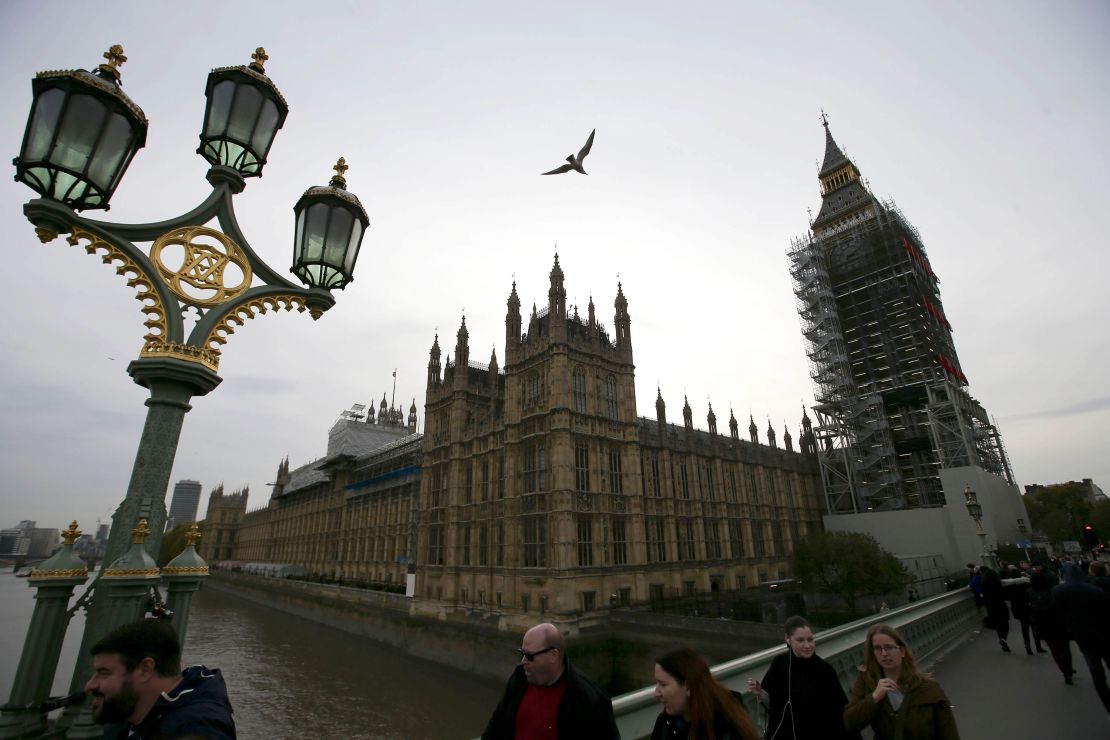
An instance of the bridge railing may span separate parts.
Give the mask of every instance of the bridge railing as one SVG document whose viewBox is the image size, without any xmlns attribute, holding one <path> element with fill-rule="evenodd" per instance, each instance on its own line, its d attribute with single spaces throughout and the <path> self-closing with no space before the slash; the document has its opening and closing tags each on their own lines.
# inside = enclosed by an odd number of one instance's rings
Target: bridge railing
<svg viewBox="0 0 1110 740">
<path fill-rule="evenodd" d="M 926 669 L 938 657 L 965 638 L 979 625 L 980 619 L 970 591 L 965 589 L 936 596 L 818 633 L 818 652 L 837 672 L 846 691 L 851 688 L 863 659 L 863 643 L 868 629 L 875 623 L 887 623 L 902 632 L 913 651 L 919 665 Z M 633 740 L 649 737 L 661 708 L 654 696 L 654 687 L 649 686 L 614 698 L 613 704 L 618 726 L 623 740 Z M 748 678 L 762 679 L 772 660 L 788 648 L 783 644 L 712 667 L 712 673 L 725 685 L 735 692 L 745 692 Z M 765 712 L 750 695 L 745 694 L 745 705 L 752 717 L 760 724 L 765 723 Z"/>
</svg>

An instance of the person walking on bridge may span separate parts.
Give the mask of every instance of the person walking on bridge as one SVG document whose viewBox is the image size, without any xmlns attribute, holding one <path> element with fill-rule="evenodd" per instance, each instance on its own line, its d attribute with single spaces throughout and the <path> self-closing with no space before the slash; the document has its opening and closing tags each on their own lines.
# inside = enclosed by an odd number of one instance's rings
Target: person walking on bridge
<svg viewBox="0 0 1110 740">
<path fill-rule="evenodd" d="M 748 691 L 763 704 L 770 707 L 766 740 L 860 740 L 859 732 L 850 732 L 844 727 L 843 712 L 848 700 L 835 670 L 816 654 L 816 642 L 812 627 L 802 616 L 792 616 L 784 622 L 785 638 L 789 651 L 774 658 L 762 681 L 748 679 Z"/>
<path fill-rule="evenodd" d="M 519 650 L 520 662 L 509 679 L 503 696 L 493 713 L 482 736 L 482 740 L 596 740 L 619 740 L 620 735 L 616 725 L 610 698 L 602 688 L 572 667 L 566 653 L 566 641 L 558 629 L 550 623 L 543 623 L 529 629 L 524 636 Z"/>
<path fill-rule="evenodd" d="M 655 665 L 655 696 L 663 704 L 663 710 L 657 718 L 651 736 L 651 740 L 759 740 L 759 734 L 743 706 L 741 699 L 722 684 L 711 674 L 708 663 L 692 649 L 680 648 L 664 654 Z"/>
<path fill-rule="evenodd" d="M 1010 613 L 1007 607 L 1003 590 L 1003 582 L 998 572 L 991 568 L 985 566 L 981 569 L 982 577 L 982 590 L 983 600 L 986 610 L 986 617 L 985 626 L 996 631 L 1001 649 L 1005 652 L 1011 652 L 1008 642 Z"/>
<path fill-rule="evenodd" d="M 1030 586 L 1029 597 L 1034 630 L 1041 640 L 1047 645 L 1055 663 L 1061 672 L 1066 684 L 1073 685 L 1074 668 L 1069 639 L 1061 616 L 1052 606 L 1052 589 L 1059 583 L 1054 571 L 1043 563 L 1036 563 L 1030 575 Z"/>
<path fill-rule="evenodd" d="M 1110 665 L 1110 637 L 1107 633 L 1107 627 L 1110 623 L 1110 601 L 1099 588 L 1086 582 L 1082 569 L 1074 564 L 1067 564 L 1064 569 L 1063 582 L 1052 589 L 1052 605 L 1061 617 L 1068 634 L 1077 644 L 1088 666 L 1096 692 L 1106 709 L 1110 713 L 1110 694 L 1104 664 Z"/>
<path fill-rule="evenodd" d="M 874 733 L 874 740 L 958 740 L 959 735 L 950 703 L 938 683 L 918 669 L 912 652 L 899 631 L 887 624 L 875 624 L 868 631 L 864 645 L 865 660 L 848 700 L 844 715 L 844 724 L 850 730 L 858 731 L 869 725 Z"/>
<path fill-rule="evenodd" d="M 1026 652 L 1029 656 L 1034 654 L 1031 637 L 1035 642 L 1038 653 L 1046 652 L 1042 646 L 1040 639 L 1036 630 L 1031 630 L 1032 625 L 1031 608 L 1029 599 L 1030 585 L 1030 580 L 1021 573 L 1017 567 L 1010 565 L 1007 574 L 1008 578 L 1003 581 L 1003 595 L 1009 603 L 1012 615 L 1018 621 Z"/>
</svg>

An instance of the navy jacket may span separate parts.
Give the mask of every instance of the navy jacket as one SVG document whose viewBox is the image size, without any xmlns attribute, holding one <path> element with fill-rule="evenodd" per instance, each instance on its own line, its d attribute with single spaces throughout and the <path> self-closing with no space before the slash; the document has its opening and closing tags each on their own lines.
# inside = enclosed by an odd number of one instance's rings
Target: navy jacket
<svg viewBox="0 0 1110 740">
<path fill-rule="evenodd" d="M 219 670 L 192 665 L 183 672 L 182 680 L 172 692 L 162 694 L 143 720 L 129 736 L 131 725 L 126 722 L 105 727 L 105 740 L 170 740 L 184 737 L 211 740 L 236 740 L 236 732 L 225 684 Z"/>
</svg>

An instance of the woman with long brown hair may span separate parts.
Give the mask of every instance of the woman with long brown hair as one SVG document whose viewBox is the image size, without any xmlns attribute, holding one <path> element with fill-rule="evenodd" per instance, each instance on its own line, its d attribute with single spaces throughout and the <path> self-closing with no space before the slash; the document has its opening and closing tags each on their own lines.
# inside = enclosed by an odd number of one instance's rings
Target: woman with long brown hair
<svg viewBox="0 0 1110 740">
<path fill-rule="evenodd" d="M 917 666 L 912 652 L 899 631 L 887 624 L 875 624 L 868 630 L 864 648 L 865 659 L 844 711 L 844 724 L 850 730 L 859 730 L 868 725 L 872 726 L 875 740 L 958 740 L 959 736 L 950 703 L 940 686 L 927 674 L 922 673 Z"/>
<path fill-rule="evenodd" d="M 651 736 L 652 740 L 759 740 L 759 734 L 738 697 L 711 675 L 708 663 L 691 649 L 681 648 L 667 653 L 660 658 L 655 667 L 655 696 L 664 706 L 656 722 Z"/>
</svg>

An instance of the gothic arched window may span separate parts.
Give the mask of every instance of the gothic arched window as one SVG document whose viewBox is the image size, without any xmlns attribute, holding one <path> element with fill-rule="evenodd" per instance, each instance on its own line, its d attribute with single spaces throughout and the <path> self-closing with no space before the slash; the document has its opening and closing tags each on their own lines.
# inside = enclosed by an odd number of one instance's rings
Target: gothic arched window
<svg viewBox="0 0 1110 740">
<path fill-rule="evenodd" d="M 605 394 L 606 416 L 615 421 L 618 417 L 616 379 L 611 375 L 607 377 L 605 384 Z"/>
<path fill-rule="evenodd" d="M 586 413 L 586 376 L 584 370 L 580 367 L 575 367 L 573 374 L 573 411 L 581 413 Z"/>
</svg>

